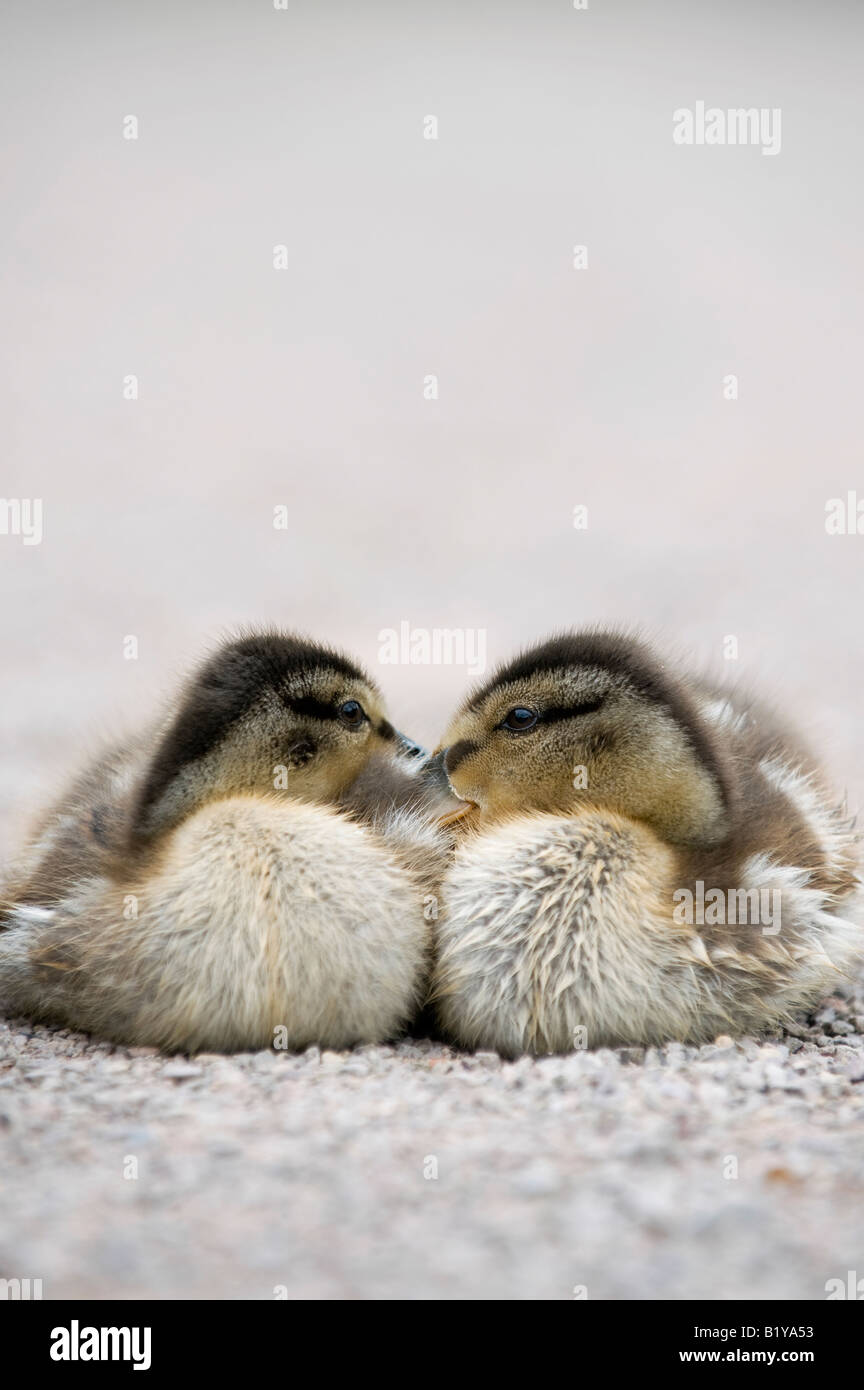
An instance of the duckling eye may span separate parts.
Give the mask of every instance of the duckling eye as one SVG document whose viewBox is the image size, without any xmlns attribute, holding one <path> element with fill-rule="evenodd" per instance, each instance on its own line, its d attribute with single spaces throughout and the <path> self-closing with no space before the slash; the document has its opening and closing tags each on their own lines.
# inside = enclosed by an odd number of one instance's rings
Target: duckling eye
<svg viewBox="0 0 864 1390">
<path fill-rule="evenodd" d="M 512 731 L 526 731 L 538 723 L 539 715 L 535 710 L 523 707 L 516 707 L 508 713 L 499 727 Z"/>
<path fill-rule="evenodd" d="M 356 730 L 366 721 L 367 716 L 361 705 L 355 700 L 349 700 L 339 708 L 338 714 L 343 724 L 349 729 Z"/>
</svg>

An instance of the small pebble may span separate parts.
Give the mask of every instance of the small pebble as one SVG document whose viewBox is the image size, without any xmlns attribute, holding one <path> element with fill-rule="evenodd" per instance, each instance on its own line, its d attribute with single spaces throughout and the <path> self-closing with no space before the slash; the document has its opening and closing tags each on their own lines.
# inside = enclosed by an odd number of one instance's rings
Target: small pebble
<svg viewBox="0 0 864 1390">
<path fill-rule="evenodd" d="M 205 1070 L 202 1066 L 182 1061 L 168 1063 L 162 1070 L 162 1075 L 173 1080 L 183 1080 L 195 1078 L 203 1075 Z"/>
</svg>

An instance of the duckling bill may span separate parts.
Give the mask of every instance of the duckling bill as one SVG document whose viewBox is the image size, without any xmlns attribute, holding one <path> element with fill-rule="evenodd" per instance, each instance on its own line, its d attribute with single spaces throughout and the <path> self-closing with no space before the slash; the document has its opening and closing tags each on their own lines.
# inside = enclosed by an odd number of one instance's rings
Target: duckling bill
<svg viewBox="0 0 864 1390">
<path fill-rule="evenodd" d="M 442 887 L 433 991 L 442 1024 L 457 1041 L 510 1053 L 567 1051 L 575 1046 L 710 1040 L 720 1032 L 757 1032 L 784 1022 L 828 993 L 861 962 L 864 944 L 856 839 L 842 804 L 832 795 L 816 761 L 770 711 L 661 661 L 650 648 L 619 634 L 583 631 L 551 639 L 504 666 L 465 702 L 447 732 L 437 759 L 463 806 L 460 844 Z"/>
</svg>

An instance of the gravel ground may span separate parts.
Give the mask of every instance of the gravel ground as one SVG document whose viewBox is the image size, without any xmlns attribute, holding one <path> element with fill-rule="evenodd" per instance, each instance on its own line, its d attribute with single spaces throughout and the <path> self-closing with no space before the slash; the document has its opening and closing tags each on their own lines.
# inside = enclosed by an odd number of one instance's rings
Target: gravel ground
<svg viewBox="0 0 864 1390">
<path fill-rule="evenodd" d="M 0 1272 L 7 1277 L 42 1278 L 44 1298 L 288 1298 L 822 1299 L 827 1281 L 864 1267 L 864 983 L 852 996 L 831 998 L 796 1033 L 761 1041 L 720 1039 L 703 1048 L 624 1049 L 504 1063 L 495 1053 L 462 1054 L 435 1041 L 414 1040 L 344 1052 L 268 1053 L 167 1059 L 146 1048 L 123 1049 L 19 1021 L 0 1024 Z"/>
</svg>

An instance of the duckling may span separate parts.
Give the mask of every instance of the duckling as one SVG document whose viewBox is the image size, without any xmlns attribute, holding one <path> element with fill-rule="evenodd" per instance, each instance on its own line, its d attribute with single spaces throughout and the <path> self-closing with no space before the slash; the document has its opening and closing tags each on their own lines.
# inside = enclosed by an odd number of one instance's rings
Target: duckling
<svg viewBox="0 0 864 1390">
<path fill-rule="evenodd" d="M 554 637 L 508 663 L 468 698 L 449 728 L 435 762 L 464 806 L 458 813 L 459 845 L 443 881 L 432 991 L 446 1033 L 465 1046 L 494 1048 L 506 1055 L 558 1052 L 588 1046 L 709 1041 L 721 1033 L 759 1032 L 780 1025 L 830 991 L 864 956 L 864 920 L 852 825 L 827 788 L 817 764 L 773 715 L 754 701 L 671 669 L 644 644 L 619 633 L 588 631 Z"/>
<path fill-rule="evenodd" d="M 194 673 L 164 719 L 126 744 L 101 753 L 43 817 L 20 864 L 3 890 L 0 920 L 0 1007 L 8 1012 L 64 1024 L 119 1042 L 187 1052 L 279 1047 L 298 1049 L 314 1043 L 335 1048 L 391 1037 L 409 1019 L 422 994 L 429 953 L 423 895 L 438 876 L 440 837 L 422 811 L 421 750 L 391 726 L 377 687 L 352 660 L 300 637 L 266 630 L 228 641 Z"/>
</svg>

